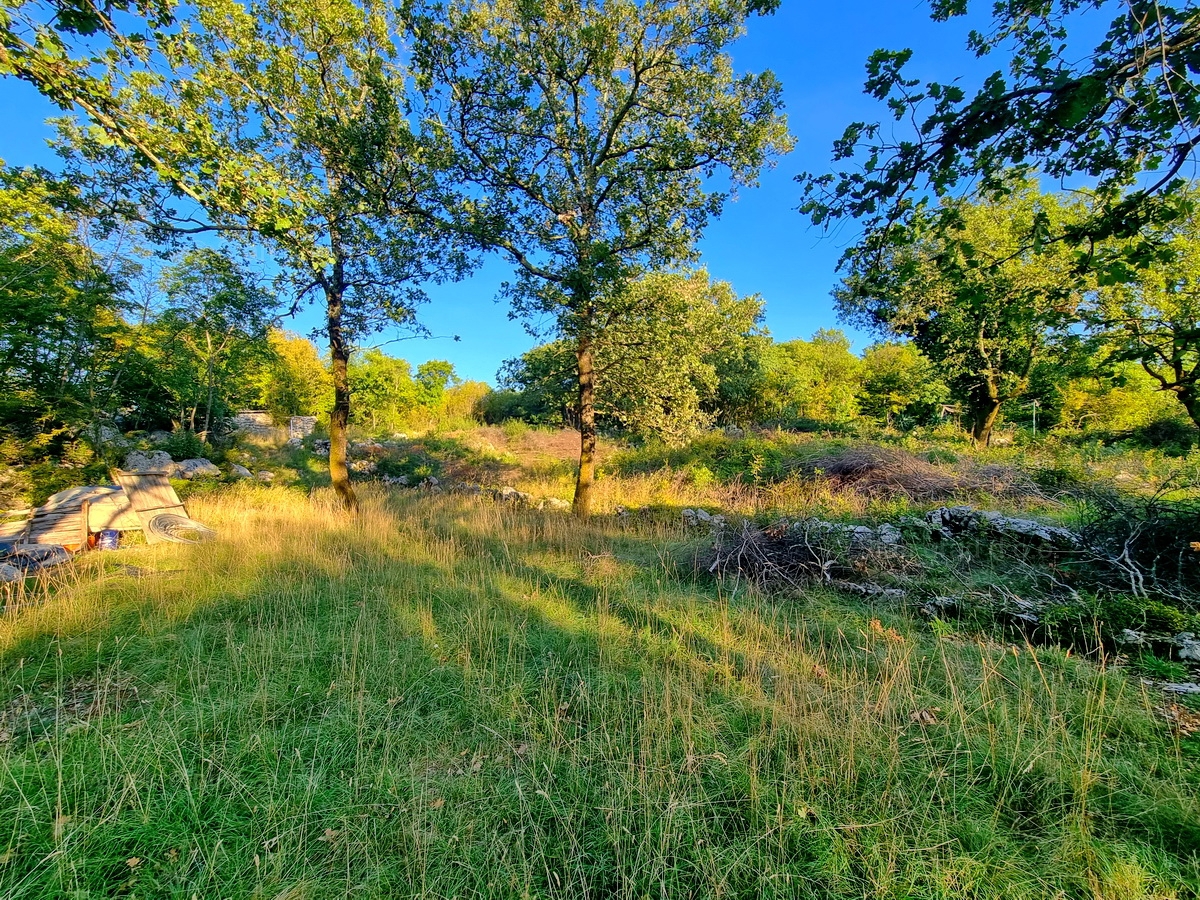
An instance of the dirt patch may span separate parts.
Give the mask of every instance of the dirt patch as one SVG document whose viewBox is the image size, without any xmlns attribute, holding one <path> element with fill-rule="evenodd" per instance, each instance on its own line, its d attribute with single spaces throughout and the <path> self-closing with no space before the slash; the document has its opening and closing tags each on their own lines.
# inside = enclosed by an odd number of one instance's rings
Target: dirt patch
<svg viewBox="0 0 1200 900">
<path fill-rule="evenodd" d="M 36 742 L 56 733 L 66 733 L 90 726 L 98 718 L 120 714 L 143 703 L 132 676 L 124 675 L 100 679 L 88 678 L 72 679 L 60 685 L 44 683 L 31 690 L 19 693 L 0 708 L 0 745 L 18 746 Z"/>
</svg>

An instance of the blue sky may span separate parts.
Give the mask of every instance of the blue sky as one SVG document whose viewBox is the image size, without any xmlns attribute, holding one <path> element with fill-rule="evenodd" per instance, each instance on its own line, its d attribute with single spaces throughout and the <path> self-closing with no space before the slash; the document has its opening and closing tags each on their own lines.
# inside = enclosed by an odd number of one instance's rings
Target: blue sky
<svg viewBox="0 0 1200 900">
<path fill-rule="evenodd" d="M 910 71 L 917 77 L 946 81 L 961 75 L 968 87 L 1003 63 L 1000 59 L 977 60 L 965 47 L 968 28 L 987 24 L 978 20 L 930 21 L 924 0 L 857 0 L 841 3 L 785 0 L 775 16 L 752 19 L 749 32 L 733 49 L 736 68 L 745 71 L 773 70 L 783 83 L 787 115 L 797 148 L 761 178 L 761 187 L 743 192 L 708 229 L 700 245 L 701 260 L 714 278 L 730 281 L 739 294 L 759 293 L 766 302 L 766 324 L 777 341 L 809 336 L 819 328 L 838 327 L 830 299 L 837 259 L 856 234 L 850 226 L 831 236 L 811 227 L 796 210 L 801 195 L 793 176 L 802 171 L 827 171 L 832 143 L 851 120 L 879 120 L 886 110 L 862 92 L 865 60 L 874 49 L 914 48 Z M 535 343 L 520 323 L 509 320 L 506 306 L 494 301 L 499 286 L 512 270 L 504 260 L 494 256 L 466 282 L 430 288 L 431 303 L 422 309 L 421 318 L 435 336 L 459 335 L 457 343 L 446 337 L 390 343 L 383 348 L 416 364 L 432 358 L 450 359 L 461 377 L 492 382 L 502 360 L 521 354 Z M 60 113 L 25 83 L 0 80 L 0 106 L 10 127 L 0 133 L 0 156 L 8 165 L 55 164 L 45 140 L 52 134 L 43 119 Z M 320 323 L 317 309 L 311 308 L 286 326 L 305 333 Z M 848 330 L 860 350 L 872 337 Z M 379 335 L 379 343 L 398 337 L 399 333 Z"/>
</svg>

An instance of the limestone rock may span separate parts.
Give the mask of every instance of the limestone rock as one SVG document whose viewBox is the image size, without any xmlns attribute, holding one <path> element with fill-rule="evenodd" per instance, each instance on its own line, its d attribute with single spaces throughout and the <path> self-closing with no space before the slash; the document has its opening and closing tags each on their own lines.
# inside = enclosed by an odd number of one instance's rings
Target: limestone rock
<svg viewBox="0 0 1200 900">
<path fill-rule="evenodd" d="M 299 441 L 313 433 L 317 421 L 316 417 L 310 416 L 292 416 L 289 420 L 288 430 L 290 439 Z"/>
<path fill-rule="evenodd" d="M 173 478 L 179 477 L 179 465 L 172 460 L 169 453 L 161 450 L 145 451 L 134 450 L 127 454 L 124 460 L 122 468 L 126 471 L 133 472 L 162 472 Z"/>
<path fill-rule="evenodd" d="M 1080 544 L 1079 536 L 1067 529 L 1028 519 L 1009 517 L 996 512 L 979 510 L 969 506 L 939 507 L 927 513 L 925 518 L 944 538 L 972 532 L 990 532 L 1022 541 L 1026 543 L 1046 546 L 1057 549 L 1076 549 Z"/>
<path fill-rule="evenodd" d="M 235 477 L 242 479 L 252 478 L 253 474 L 249 469 L 239 464 L 233 464 L 230 468 L 230 473 Z"/>
<path fill-rule="evenodd" d="M 1200 662 L 1200 640 L 1197 640 L 1195 634 L 1190 632 L 1185 632 L 1175 636 L 1175 641 L 1178 646 L 1177 654 L 1180 659 L 1184 660 Z"/>
<path fill-rule="evenodd" d="M 542 509 L 558 511 L 570 511 L 573 505 L 569 502 L 556 497 L 548 497 L 543 499 L 539 505 Z"/>
<path fill-rule="evenodd" d="M 258 481 L 269 484 L 273 482 L 275 478 L 275 474 L 272 472 L 263 470 L 256 473 L 255 477 Z"/>
<path fill-rule="evenodd" d="M 190 480 L 201 478 L 219 478 L 222 474 L 219 468 L 209 460 L 202 458 L 194 458 L 178 462 L 178 477 Z"/>
</svg>

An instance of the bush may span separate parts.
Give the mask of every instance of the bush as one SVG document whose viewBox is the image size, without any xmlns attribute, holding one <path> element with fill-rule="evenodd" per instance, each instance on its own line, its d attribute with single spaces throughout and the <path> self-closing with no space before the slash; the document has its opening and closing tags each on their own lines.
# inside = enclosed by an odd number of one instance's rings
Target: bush
<svg viewBox="0 0 1200 900">
<path fill-rule="evenodd" d="M 204 457 L 209 448 L 205 444 L 194 432 L 182 430 L 172 433 L 161 445 L 161 449 L 166 450 L 174 461 Z"/>
</svg>

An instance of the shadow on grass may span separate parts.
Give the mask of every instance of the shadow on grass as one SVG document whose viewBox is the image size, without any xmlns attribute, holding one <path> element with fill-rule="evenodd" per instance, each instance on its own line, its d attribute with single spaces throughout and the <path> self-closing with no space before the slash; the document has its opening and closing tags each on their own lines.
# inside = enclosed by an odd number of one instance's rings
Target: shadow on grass
<svg viewBox="0 0 1200 900">
<path fill-rule="evenodd" d="M 1023 760 L 1010 746 L 980 744 L 987 722 L 970 723 L 971 748 L 955 747 L 965 728 L 899 734 L 884 701 L 888 681 L 915 680 L 904 701 L 927 697 L 936 678 L 911 664 L 915 649 L 870 631 L 863 608 L 770 610 L 755 600 L 724 596 L 673 568 L 657 537 L 578 526 L 568 519 L 402 495 L 352 525 L 321 515 L 258 558 L 250 546 L 191 550 L 180 557 L 182 572 L 79 588 L 96 602 L 90 615 L 57 627 L 50 614 L 0 655 L 0 711 L 9 696 L 31 696 L 54 712 L 39 734 L 0 744 L 0 811 L 11 850 L 0 856 L 0 895 L 13 898 L 132 893 L 151 896 L 797 897 L 936 896 L 953 873 L 980 872 L 975 896 L 1043 896 L 1047 886 L 1075 893 L 1106 872 L 1091 845 L 1064 864 L 1082 797 L 1053 769 L 1023 824 L 1012 817 L 1014 778 L 983 778 L 977 761 L 996 754 Z M 1109 853 L 1148 878 L 1196 884 L 1195 844 L 1155 840 L 1156 824 Z M 83 678 L 98 684 L 128 678 L 137 683 L 139 702 L 70 711 L 61 702 Z M 1023 702 L 1034 666 L 1006 659 L 987 662 L 1016 683 L 989 702 Z M 1138 821 L 1171 816 L 1194 827 L 1194 807 L 1133 791 L 1147 806 Z"/>
</svg>

